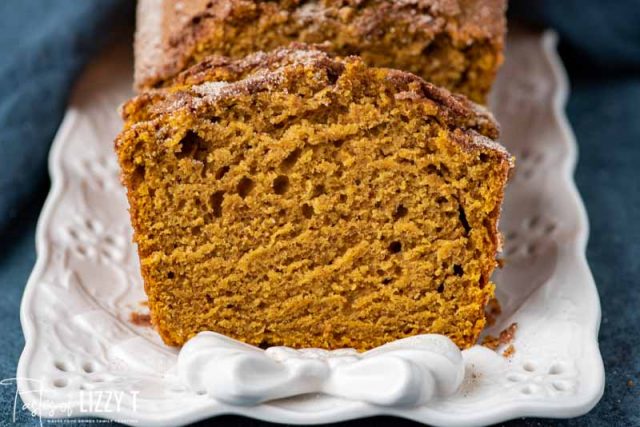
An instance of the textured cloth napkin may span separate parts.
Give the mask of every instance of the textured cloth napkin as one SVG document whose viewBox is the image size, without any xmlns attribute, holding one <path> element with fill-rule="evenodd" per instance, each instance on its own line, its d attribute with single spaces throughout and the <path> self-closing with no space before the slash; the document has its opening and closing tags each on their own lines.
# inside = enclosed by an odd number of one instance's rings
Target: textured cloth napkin
<svg viewBox="0 0 640 427">
<path fill-rule="evenodd" d="M 1 0 L 0 5 L 0 230 L 7 226 L 20 210 L 46 176 L 46 158 L 50 144 L 64 113 L 67 98 L 70 88 L 81 69 L 113 32 L 114 28 L 122 28 L 121 22 L 127 19 L 127 11 L 131 9 L 126 0 Z"/>
<path fill-rule="evenodd" d="M 567 110 L 580 147 L 580 160 L 575 178 L 589 213 L 591 229 L 588 257 L 602 299 L 603 317 L 600 341 L 607 372 L 605 397 L 591 413 L 578 419 L 563 421 L 543 421 L 544 425 L 598 426 L 603 425 L 640 425 L 640 336 L 638 332 L 640 297 L 640 0 L 622 0 L 608 2 L 593 0 L 511 0 L 510 15 L 540 26 L 556 28 L 561 38 L 561 53 L 570 75 L 572 90 Z M 48 188 L 46 160 L 50 144 L 64 113 L 67 97 L 75 79 L 85 65 L 115 31 L 131 31 L 133 0 L 0 0 L 0 296 L 0 379 L 13 377 L 23 341 L 19 320 L 19 303 L 26 281 L 35 261 L 34 237 L 35 223 Z M 0 385 L 0 425 L 10 424 L 15 387 Z M 413 425 L 410 421 L 376 418 L 347 424 L 352 425 Z M 216 421 L 220 425 L 257 425 L 261 423 L 234 417 L 224 417 Z M 509 424 L 539 426 L 540 420 L 519 420 Z M 38 426 L 38 420 L 22 415 L 18 422 Z"/>
</svg>

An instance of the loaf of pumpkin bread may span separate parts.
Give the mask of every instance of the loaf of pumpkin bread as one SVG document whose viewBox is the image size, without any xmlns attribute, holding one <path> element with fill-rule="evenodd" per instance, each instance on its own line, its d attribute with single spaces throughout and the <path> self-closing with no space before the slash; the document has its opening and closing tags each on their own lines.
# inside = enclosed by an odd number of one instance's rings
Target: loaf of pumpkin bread
<svg viewBox="0 0 640 427">
<path fill-rule="evenodd" d="M 175 77 L 171 86 L 143 93 L 122 107 L 126 126 L 116 142 L 153 323 L 167 344 L 180 345 L 200 331 L 212 330 L 255 345 L 334 348 L 347 347 L 365 350 L 399 338 L 426 333 L 446 334 L 462 349 L 474 344 L 485 324 L 484 309 L 495 289 L 490 280 L 501 241 L 497 227 L 505 185 L 513 158 L 496 141 L 499 127 L 483 108 L 409 73 L 369 66 L 357 57 L 337 59 L 308 46 L 293 46 L 236 60 L 219 58 L 200 64 Z"/>
<path fill-rule="evenodd" d="M 168 85 L 172 77 L 210 55 L 218 55 L 241 58 L 255 51 L 267 51 L 296 42 L 323 44 L 328 51 L 344 56 L 359 55 L 368 65 L 394 68 L 411 72 L 435 84 L 463 94 L 478 102 L 484 102 L 503 57 L 503 44 L 505 29 L 506 0 L 222 0 L 139 0 L 138 27 L 135 46 L 136 66 L 135 80 L 138 88 Z"/>
</svg>

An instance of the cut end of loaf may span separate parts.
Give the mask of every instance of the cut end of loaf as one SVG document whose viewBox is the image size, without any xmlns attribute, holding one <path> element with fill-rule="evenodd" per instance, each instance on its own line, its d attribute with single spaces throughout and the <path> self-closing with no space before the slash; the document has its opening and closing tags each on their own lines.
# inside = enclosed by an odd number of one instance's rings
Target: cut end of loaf
<svg viewBox="0 0 640 427">
<path fill-rule="evenodd" d="M 495 140 L 499 132 L 491 116 L 467 101 L 407 73 L 368 67 L 357 58 L 333 59 L 323 52 L 301 46 L 233 61 L 217 59 L 218 63 L 193 68 L 178 78 L 174 86 L 142 94 L 124 106 L 125 129 L 115 143 L 131 208 L 131 215 L 153 321 L 166 343 L 179 346 L 200 331 L 212 330 L 255 345 L 274 346 L 369 349 L 399 338 L 424 333 L 444 333 L 463 349 L 474 344 L 485 323 L 484 307 L 493 295 L 492 273 L 499 244 L 497 225 L 504 188 L 513 160 Z"/>
</svg>

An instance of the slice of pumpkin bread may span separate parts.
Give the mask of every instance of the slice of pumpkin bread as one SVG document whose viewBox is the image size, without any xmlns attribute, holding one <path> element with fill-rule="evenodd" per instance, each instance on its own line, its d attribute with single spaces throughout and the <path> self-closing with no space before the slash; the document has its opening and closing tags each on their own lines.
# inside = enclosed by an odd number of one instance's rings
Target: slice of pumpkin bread
<svg viewBox="0 0 640 427">
<path fill-rule="evenodd" d="M 338 55 L 360 55 L 368 65 L 395 68 L 411 72 L 433 83 L 463 94 L 478 102 L 484 102 L 503 58 L 506 0 L 205 0 L 139 0 L 135 48 L 136 66 L 136 87 L 141 88 L 170 84 L 172 77 L 210 55 L 221 55 L 240 58 L 256 51 L 266 51 L 285 46 L 292 42 L 321 43 Z"/>
<path fill-rule="evenodd" d="M 484 309 L 495 288 L 490 281 L 500 240 L 497 225 L 505 185 L 513 158 L 495 141 L 499 130 L 490 115 L 470 102 L 402 71 L 367 67 L 360 58 L 335 59 L 309 47 L 299 46 L 237 60 L 215 59 L 185 72 L 168 88 L 145 92 L 123 106 L 125 128 L 116 142 L 153 323 L 167 344 L 180 345 L 200 331 L 212 330 L 255 345 L 368 349 L 395 339 L 422 333 L 444 333 L 463 349 L 474 344 L 485 323 Z"/>
</svg>

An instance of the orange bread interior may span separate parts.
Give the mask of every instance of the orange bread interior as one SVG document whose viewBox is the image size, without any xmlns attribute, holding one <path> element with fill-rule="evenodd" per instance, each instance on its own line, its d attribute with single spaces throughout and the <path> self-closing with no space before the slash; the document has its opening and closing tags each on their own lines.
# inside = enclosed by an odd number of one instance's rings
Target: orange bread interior
<svg viewBox="0 0 640 427">
<path fill-rule="evenodd" d="M 200 331 L 211 330 L 260 346 L 275 346 L 369 349 L 395 339 L 423 333 L 444 333 L 463 349 L 474 344 L 485 323 L 484 309 L 495 289 L 490 280 L 500 242 L 497 225 L 504 188 L 513 160 L 495 140 L 499 132 L 491 116 L 468 101 L 434 86 L 411 74 L 367 66 L 358 58 L 334 59 L 319 51 L 301 46 L 237 60 L 219 59 L 184 72 L 171 87 L 144 93 L 124 106 L 125 128 L 116 142 L 153 323 L 167 344 L 180 345 Z"/>
</svg>

